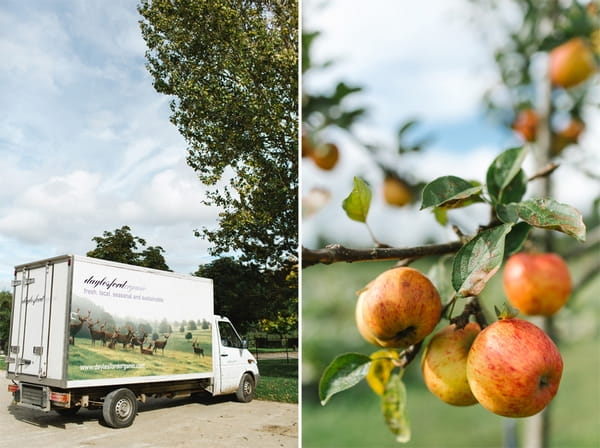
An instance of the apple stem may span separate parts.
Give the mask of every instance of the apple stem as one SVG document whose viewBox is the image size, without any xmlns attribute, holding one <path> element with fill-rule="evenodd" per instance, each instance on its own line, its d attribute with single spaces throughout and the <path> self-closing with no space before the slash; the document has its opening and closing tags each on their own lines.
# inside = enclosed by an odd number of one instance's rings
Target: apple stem
<svg viewBox="0 0 600 448">
<path fill-rule="evenodd" d="M 462 329 L 467 325 L 470 319 L 470 316 L 474 316 L 475 320 L 479 325 L 481 329 L 485 328 L 488 324 L 477 296 L 470 296 L 467 301 L 461 314 L 451 318 L 448 318 L 450 323 L 455 325 L 457 329 Z M 455 296 L 446 306 L 454 303 L 456 298 Z"/>
</svg>

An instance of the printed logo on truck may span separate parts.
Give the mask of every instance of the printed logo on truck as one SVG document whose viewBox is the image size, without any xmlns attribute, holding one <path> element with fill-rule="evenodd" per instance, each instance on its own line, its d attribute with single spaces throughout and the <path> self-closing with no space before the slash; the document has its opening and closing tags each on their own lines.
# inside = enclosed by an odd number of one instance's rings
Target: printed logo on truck
<svg viewBox="0 0 600 448">
<path fill-rule="evenodd" d="M 213 299 L 212 282 L 203 279 L 179 277 L 99 264 L 77 261 L 73 268 L 73 286 L 69 335 L 68 380 L 83 380 L 122 377 L 141 377 L 208 372 L 212 371 L 212 331 Z"/>
</svg>

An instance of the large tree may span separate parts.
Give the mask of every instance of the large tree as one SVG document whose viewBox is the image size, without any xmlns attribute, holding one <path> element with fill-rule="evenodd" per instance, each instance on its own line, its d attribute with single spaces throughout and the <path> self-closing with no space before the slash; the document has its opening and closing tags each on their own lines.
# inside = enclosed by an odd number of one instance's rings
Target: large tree
<svg viewBox="0 0 600 448">
<path fill-rule="evenodd" d="M 10 322 L 12 306 L 12 294 L 7 291 L 0 291 L 0 350 L 5 350 L 8 345 L 8 341 L 10 329 Z"/>
<path fill-rule="evenodd" d="M 137 251 L 138 245 L 142 246 L 146 246 L 146 241 L 139 237 L 132 235 L 130 227 L 123 226 L 113 232 L 105 231 L 102 237 L 96 236 L 91 239 L 96 243 L 96 248 L 88 252 L 86 256 L 135 265 L 168 271 L 170 270 L 163 256 L 164 250 L 161 246 L 150 246 L 142 250 L 141 252 Z"/>
<path fill-rule="evenodd" d="M 278 269 L 282 266 L 290 267 L 297 257 L 298 77 L 298 0 L 142 0 L 138 8 L 143 18 L 140 23 L 143 36 L 147 44 L 147 66 L 154 79 L 154 86 L 157 91 L 171 96 L 171 119 L 188 143 L 188 163 L 196 172 L 201 182 L 212 187 L 205 200 L 205 204 L 221 208 L 217 230 L 205 228 L 195 232 L 198 236 L 203 235 L 212 243 L 211 255 L 237 253 L 242 262 Z"/>
<path fill-rule="evenodd" d="M 247 331 L 264 319 L 273 320 L 280 316 L 289 317 L 297 319 L 297 280 L 288 276 L 286 271 L 263 271 L 254 266 L 244 265 L 230 257 L 223 257 L 212 261 L 211 263 L 199 266 L 194 275 L 213 279 L 214 283 L 215 305 L 215 313 L 224 315 L 230 318 L 241 331 Z"/>
</svg>

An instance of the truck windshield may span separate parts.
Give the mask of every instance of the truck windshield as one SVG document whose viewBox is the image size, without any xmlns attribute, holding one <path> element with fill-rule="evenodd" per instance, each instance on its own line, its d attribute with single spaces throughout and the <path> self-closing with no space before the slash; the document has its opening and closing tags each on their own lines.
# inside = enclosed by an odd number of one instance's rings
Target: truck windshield
<svg viewBox="0 0 600 448">
<path fill-rule="evenodd" d="M 229 322 L 219 322 L 219 331 L 222 343 L 223 346 L 228 347 L 239 348 L 243 348 L 242 342 L 234 329 Z"/>
</svg>

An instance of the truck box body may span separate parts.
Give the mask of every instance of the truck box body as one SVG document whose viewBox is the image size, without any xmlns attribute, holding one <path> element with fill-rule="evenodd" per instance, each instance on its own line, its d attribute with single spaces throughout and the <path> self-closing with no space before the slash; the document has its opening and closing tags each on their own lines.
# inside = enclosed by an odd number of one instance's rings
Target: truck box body
<svg viewBox="0 0 600 448">
<path fill-rule="evenodd" d="M 112 387 L 130 386 L 138 396 L 151 390 L 167 394 L 170 388 L 181 390 L 181 384 L 197 384 L 214 395 L 237 392 L 243 373 L 249 373 L 258 380 L 256 361 L 247 350 L 228 320 L 214 315 L 213 281 L 209 279 L 71 255 L 66 255 L 15 267 L 13 306 L 7 363 L 7 376 L 16 382 L 40 387 L 46 394 L 57 388 L 63 391 L 78 390 L 82 396 L 96 388 L 104 393 Z M 47 411 L 50 404 L 46 399 L 43 409 Z"/>
</svg>

